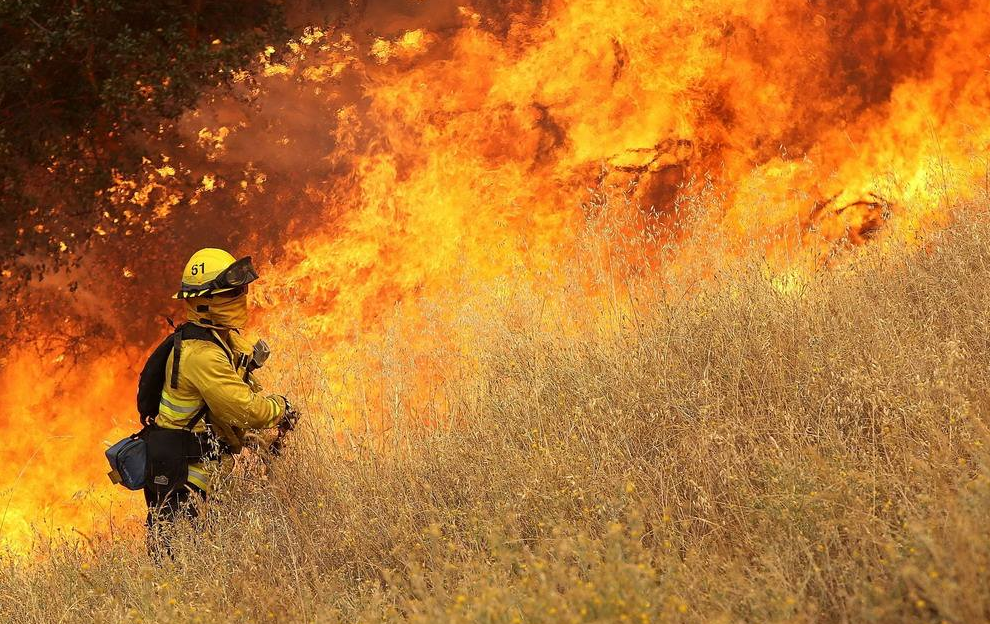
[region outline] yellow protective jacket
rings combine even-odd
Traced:
[[[277,396],[262,396],[259,385],[245,372],[250,350],[235,332],[208,328],[226,349],[208,340],[185,338],[181,345],[177,388],[172,387],[171,380],[174,352],[169,355],[166,365],[166,377],[156,422],[159,427],[177,429],[185,428],[204,404],[208,409],[206,414],[192,430],[197,433],[206,431],[208,421],[215,433],[229,445],[234,452],[240,452],[244,429],[264,429],[276,426],[285,411],[284,399]],[[189,481],[204,491],[209,492],[209,466],[201,463],[190,465]]]

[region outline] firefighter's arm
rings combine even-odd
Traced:
[[[273,427],[278,423],[284,413],[284,401],[281,397],[273,396],[267,397],[252,391],[251,387],[237,374],[221,349],[208,347],[196,353],[194,362],[182,370],[193,385],[200,391],[210,410],[211,416],[231,426],[247,429],[261,429]]]

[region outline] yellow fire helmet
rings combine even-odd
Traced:
[[[248,284],[259,278],[252,264],[250,256],[237,260],[228,252],[215,248],[204,248],[194,253],[185,266],[180,289],[172,298],[186,299],[236,291],[245,292]]]

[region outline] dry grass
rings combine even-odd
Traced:
[[[316,365],[302,343],[285,346],[295,367],[281,380],[309,406],[309,425],[267,480],[239,478],[224,506],[213,505],[203,530],[182,532],[177,560],[159,569],[150,564],[137,540],[101,544],[98,557],[68,547],[32,564],[9,558],[0,565],[0,620],[16,622],[412,621],[419,622],[879,621],[972,622],[990,620],[990,461],[986,423],[990,349],[990,222],[978,217],[936,236],[916,253],[862,253],[846,268],[826,272],[784,295],[755,266],[709,275],[703,292],[648,299],[627,305],[607,298],[601,310],[576,312],[564,323],[546,311],[574,294],[551,301],[515,283],[490,288],[485,306],[470,297],[450,302],[442,318],[458,317],[460,344],[485,345],[430,389],[447,415],[443,426],[416,426],[425,416],[404,399],[429,353],[406,351],[400,332],[385,339],[386,364],[357,388],[390,405],[389,430],[368,439],[330,434],[315,426],[321,407],[339,405],[307,370]]]

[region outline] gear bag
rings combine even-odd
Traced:
[[[218,446],[208,434],[196,434],[191,431],[205,416],[208,408],[204,405],[183,429],[168,429],[156,426],[153,419],[157,416],[167,374],[167,364],[170,353],[175,352],[169,381],[174,388],[177,384],[182,340],[187,339],[208,340],[218,345],[229,355],[229,350],[210,329],[188,323],[180,326],[159,344],[149,357],[141,373],[138,384],[137,405],[143,429],[111,446],[105,453],[111,468],[109,475],[112,482],[118,483],[131,490],[147,487],[158,493],[165,493],[186,483],[189,464],[219,456]]]
[[[189,464],[220,457],[220,445],[208,434],[195,434],[190,430],[195,422],[182,429],[170,429],[158,427],[153,425],[146,430],[143,437],[146,444],[147,460],[147,474],[144,486],[160,497],[165,496],[173,490],[183,486],[188,478]]]
[[[174,347],[174,336],[181,328],[163,340],[149,357],[139,377],[137,396],[137,406],[142,424],[147,425],[158,413],[165,380],[167,360]]]
[[[112,482],[123,486],[130,490],[139,490],[143,488],[146,476],[147,456],[147,445],[139,432],[122,440],[105,451],[105,455],[111,467],[109,475]]]

